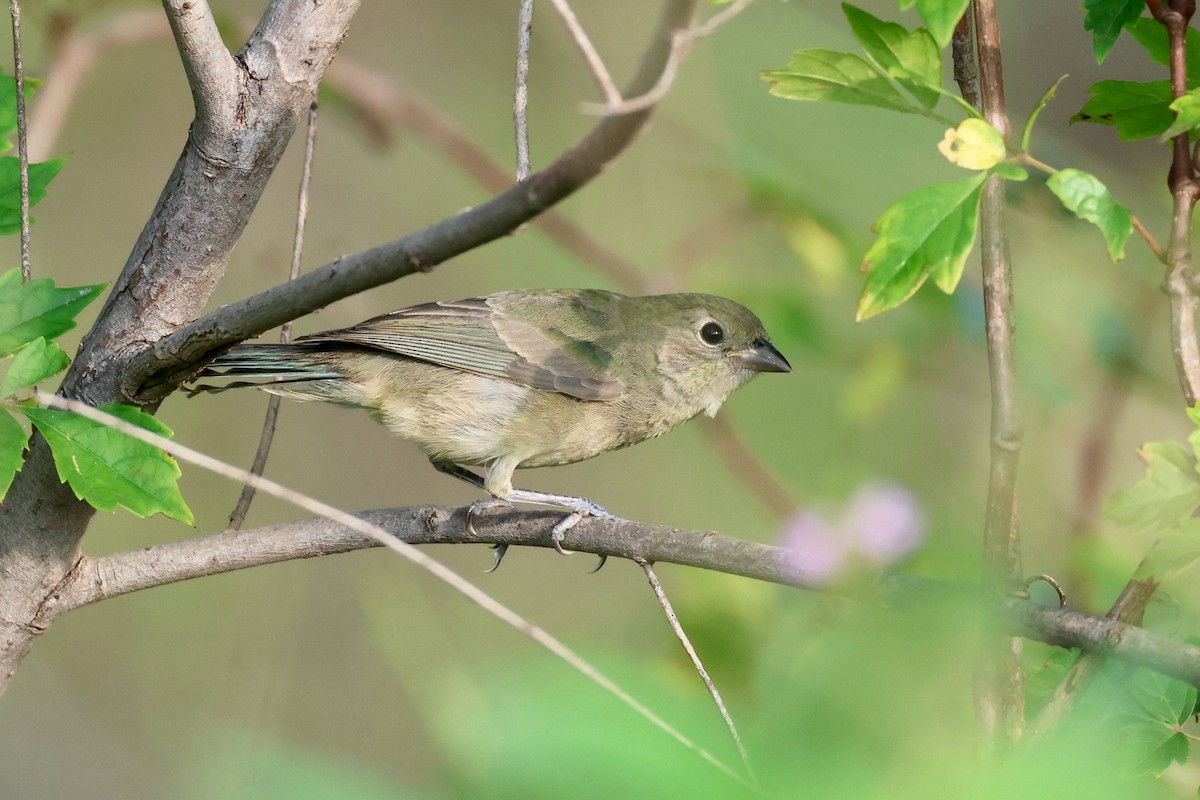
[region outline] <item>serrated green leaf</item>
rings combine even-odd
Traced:
[[[65,369],[70,364],[70,359],[57,344],[40,337],[18,350],[3,379],[0,383],[0,397],[7,397],[19,390],[35,384]]]
[[[0,411],[0,501],[2,501],[23,463],[23,454],[28,441],[28,436],[18,421],[8,413]]]
[[[1093,32],[1093,47],[1097,63],[1103,63],[1123,29],[1139,18],[1145,8],[1145,0],[1084,0],[1083,5],[1085,16],[1083,26],[1085,30]]]
[[[980,190],[987,174],[982,172],[959,181],[925,187],[902,197],[885,210],[873,227],[880,235],[865,254],[862,269],[869,274],[858,303],[858,319],[865,319],[904,303],[931,274],[940,289],[948,293],[956,287],[966,259],[974,243],[978,219]]]
[[[13,156],[0,157],[0,235],[11,235],[20,232],[20,175],[19,160]],[[46,196],[47,187],[66,162],[66,155],[44,162],[29,164],[29,202],[31,207]]]
[[[1105,505],[1104,512],[1114,522],[1137,530],[1170,528],[1187,520],[1200,505],[1200,476],[1196,468],[1196,459],[1180,442],[1165,441],[1146,444],[1139,453],[1148,465],[1145,476],[1131,487],[1116,492]]]
[[[1091,222],[1099,228],[1104,238],[1110,257],[1115,263],[1125,257],[1125,245],[1133,230],[1131,213],[1124,207],[1116,203],[1108,189],[1096,178],[1088,173],[1079,170],[1068,168],[1055,173],[1047,181],[1048,188],[1058,197],[1065,207],[1081,219]]]
[[[761,78],[773,84],[770,93],[787,99],[837,102],[878,107],[909,113],[917,113],[918,109],[907,101],[886,77],[862,58],[853,54],[820,49],[797,51],[788,65],[778,69],[761,71]]]
[[[1007,154],[1004,140],[997,130],[985,121],[973,117],[962,122],[957,128],[948,130],[943,140],[938,146],[939,151],[952,163],[965,169],[982,170],[990,169],[1005,159]]]
[[[51,448],[59,478],[69,484],[77,496],[99,509],[113,511],[119,504],[141,518],[158,512],[188,524],[194,524],[192,513],[182,498],[177,485],[181,472],[174,459],[159,449],[103,425],[69,412],[35,407],[17,406],[18,410],[29,418],[46,439]],[[171,430],[153,417],[131,406],[109,405],[100,409],[162,436],[170,436]]]
[[[910,8],[915,4],[922,18],[939,46],[943,48],[949,44],[955,27],[967,8],[970,0],[899,0],[899,8],[904,9]]]
[[[1170,108],[1175,114],[1175,118],[1171,125],[1160,135],[1161,139],[1166,140],[1178,135],[1190,132],[1200,126],[1200,90],[1193,90],[1176,99],[1170,104]]]
[[[1169,107],[1172,100],[1170,82],[1166,80],[1153,82],[1115,81],[1099,81],[1087,90],[1093,96],[1069,122],[1086,122],[1115,126],[1121,140],[1134,140],[1159,136],[1170,126],[1174,119],[1174,114]]]
[[[942,64],[937,44],[927,30],[919,28],[910,32],[901,25],[879,19],[867,12],[845,2],[842,8],[854,34],[866,52],[882,70],[890,75],[927,109],[932,109],[938,102],[940,94],[934,87],[940,86],[942,81]]]
[[[1032,130],[1037,118],[1044,109],[1056,94],[1058,88],[1061,84],[1068,76],[1064,74],[1057,79],[1043,95],[1031,113],[1024,126],[1020,142],[1020,148],[1022,152],[1028,152],[1029,148]]]
[[[51,279],[38,279],[22,284],[19,269],[14,268],[0,274],[0,357],[8,356],[24,345],[40,337],[51,340],[74,327],[73,317],[97,297],[104,284],[67,288],[56,288]]]
[[[1141,17],[1125,27],[1146,51],[1149,57],[1159,65],[1170,67],[1170,49],[1166,27],[1150,17]],[[1193,87],[1200,79],[1200,33],[1189,26],[1185,40],[1185,60],[1187,71],[1189,88]]]

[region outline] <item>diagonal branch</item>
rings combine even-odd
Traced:
[[[419,271],[427,271],[450,258],[499,238],[569,195],[599,175],[643,130],[653,109],[604,119],[576,146],[545,169],[484,204],[465,211],[395,241],[338,260],[317,269],[294,281],[227,305],[189,325],[157,340],[122,370],[121,385],[124,395],[149,403],[167,396],[200,362],[222,348],[357,293]],[[673,32],[689,25],[697,0],[670,0],[631,89],[635,93],[654,85],[670,55]]]

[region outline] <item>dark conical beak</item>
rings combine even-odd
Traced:
[[[730,357],[741,367],[758,372],[778,372],[787,373],[792,371],[790,364],[782,354],[768,341],[763,337],[754,342],[750,348],[730,353]]]

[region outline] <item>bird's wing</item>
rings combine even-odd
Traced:
[[[553,327],[546,331],[496,310],[486,298],[434,302],[401,309],[344,329],[315,334],[296,341],[347,343],[407,356],[454,369],[499,378],[538,389],[557,391],[586,401],[614,400],[625,389],[621,380],[607,370],[609,354],[593,341],[581,340]],[[539,302],[532,298],[524,302]]]

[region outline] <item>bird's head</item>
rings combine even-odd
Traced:
[[[791,372],[791,366],[781,353],[772,345],[760,320],[748,309],[728,299],[704,294],[674,294],[642,298],[646,306],[638,311],[645,321],[657,331],[659,344],[656,356],[657,371],[665,378],[667,399],[687,404],[692,414],[704,412],[712,416],[731,393],[760,372]]]

